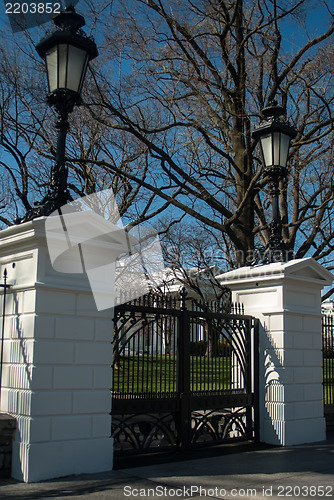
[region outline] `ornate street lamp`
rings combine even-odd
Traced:
[[[287,122],[282,121],[280,118],[285,112],[281,106],[278,106],[276,101],[271,101],[268,106],[262,110],[263,119],[258,127],[253,132],[252,136],[259,142],[262,159],[263,169],[264,174],[269,177],[269,193],[271,197],[272,213],[272,220],[270,224],[270,235],[268,244],[266,250],[266,257],[269,262],[286,261],[287,258],[282,237],[282,228],[281,219],[279,211],[279,180],[287,176],[287,162],[289,149],[291,140],[296,136],[296,130]]]
[[[25,222],[41,216],[47,216],[65,204],[72,199],[67,188],[68,171],[65,161],[65,154],[66,136],[69,128],[68,116],[73,110],[74,106],[82,104],[81,92],[87,68],[89,61],[95,58],[98,54],[96,44],[92,39],[87,37],[81,29],[85,24],[84,18],[75,12],[74,6],[68,6],[65,11],[55,16],[53,21],[57,29],[42,40],[36,47],[37,52],[46,62],[49,92],[47,99],[48,104],[54,107],[58,115],[56,123],[57,135],[56,160],[51,172],[51,182],[48,192],[42,201],[29,211],[20,222]]]

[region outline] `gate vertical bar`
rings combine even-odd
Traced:
[[[254,343],[253,341],[254,337],[253,326],[252,321],[249,320],[244,322],[244,339],[245,359],[244,387],[247,394],[252,394],[253,385],[255,380],[253,380],[253,361]],[[247,406],[246,413],[246,435],[248,440],[252,439],[253,429],[253,410],[252,406]]]
[[[253,347],[252,351],[253,359],[253,381],[252,385],[253,397],[253,403],[254,425],[254,439],[257,444],[260,440],[260,401],[259,392],[260,388],[259,355],[259,318],[253,318]]]
[[[178,383],[177,388],[180,400],[180,407],[178,427],[179,427],[179,446],[182,451],[190,447],[191,440],[191,420],[190,397],[190,315],[186,307],[186,293],[184,289],[181,295],[181,309],[179,334],[178,365]]]
[[[323,396],[324,404],[326,404],[327,400],[327,386],[326,382],[327,372],[326,367],[327,369],[326,362],[326,347],[328,332],[328,320],[326,316],[322,316],[322,345],[323,367]]]

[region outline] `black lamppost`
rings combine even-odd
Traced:
[[[25,222],[41,216],[48,216],[72,199],[67,188],[68,171],[65,161],[65,154],[66,136],[69,128],[68,116],[73,110],[74,106],[82,104],[81,92],[87,68],[89,61],[98,55],[96,44],[92,39],[87,37],[81,29],[85,24],[84,18],[75,12],[74,7],[70,6],[63,12],[54,17],[53,21],[56,26],[56,30],[42,40],[36,47],[37,52],[46,62],[49,92],[47,99],[48,104],[54,107],[58,115],[56,123],[57,135],[56,160],[51,172],[51,180],[48,192],[42,201],[34,206],[20,222]]]
[[[287,162],[289,149],[291,140],[296,136],[296,130],[287,122],[282,121],[280,117],[286,111],[280,106],[278,106],[276,101],[271,101],[269,106],[263,109],[262,113],[264,117],[260,124],[254,131],[252,135],[259,143],[261,152],[264,174],[269,177],[269,193],[271,197],[272,211],[272,220],[270,224],[270,232],[269,241],[265,252],[267,262],[287,261],[287,256],[282,237],[282,227],[279,206],[279,180],[287,176]]]

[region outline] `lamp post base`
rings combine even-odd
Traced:
[[[68,190],[59,192],[51,191],[48,192],[41,202],[36,203],[35,206],[28,211],[23,218],[17,219],[15,220],[15,224],[19,224],[30,221],[39,217],[44,217],[48,216],[55,211],[58,210],[69,202],[74,201],[70,194]]]
[[[268,245],[266,248],[257,249],[252,252],[252,259],[247,262],[247,265],[250,265],[252,267],[259,265],[264,265],[273,263],[278,262],[288,262],[295,259],[295,256],[293,250],[289,250],[283,246],[279,248]]]

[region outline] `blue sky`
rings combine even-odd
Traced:
[[[283,32],[283,41],[285,49],[294,53],[298,51],[303,46],[307,40],[307,37],[313,38],[325,31],[328,26],[330,20],[328,12],[322,8],[317,7],[315,8],[310,8],[305,11],[305,25],[307,28],[307,35],[302,26],[297,23],[286,23]],[[4,3],[0,1],[0,15],[1,19],[0,24],[8,31],[8,35],[15,38],[18,43],[20,43],[20,37],[24,40],[23,35],[19,33],[12,34],[11,31],[9,22],[5,13]],[[36,29],[31,31],[31,34],[37,41],[39,36]],[[41,28],[41,32],[51,28],[51,23],[48,23]],[[80,14],[81,9],[80,2],[84,8],[84,0],[80,0],[77,9]],[[96,37],[98,35],[94,33]]]
[[[313,7],[309,6],[305,12],[305,25],[307,29],[308,36],[313,38],[324,31],[330,22],[330,15],[327,8],[324,6],[319,6],[318,1]],[[290,23],[286,22],[286,27],[283,32],[283,42],[288,50],[289,45],[294,52],[303,46],[307,39],[307,36],[303,27],[295,23]],[[6,14],[5,7],[7,0],[3,0],[0,4],[0,30],[3,26],[11,33],[11,28],[8,15]],[[76,8],[80,14],[80,0],[60,0],[62,4],[66,4],[70,3],[75,5],[78,4]],[[44,23],[47,30],[49,23]],[[26,0],[19,0],[20,3],[26,2]],[[59,0],[52,0],[54,4]],[[33,2],[33,0],[28,0],[28,3]],[[12,36],[20,36],[17,33]]]
[[[318,4],[318,5],[307,9],[305,13],[304,27],[297,23],[294,23],[289,20],[285,22],[286,27],[282,34],[283,41],[287,48],[290,46],[292,51],[296,52],[306,43],[308,38],[314,38],[324,32],[329,26],[331,19],[331,17],[326,7]]]

